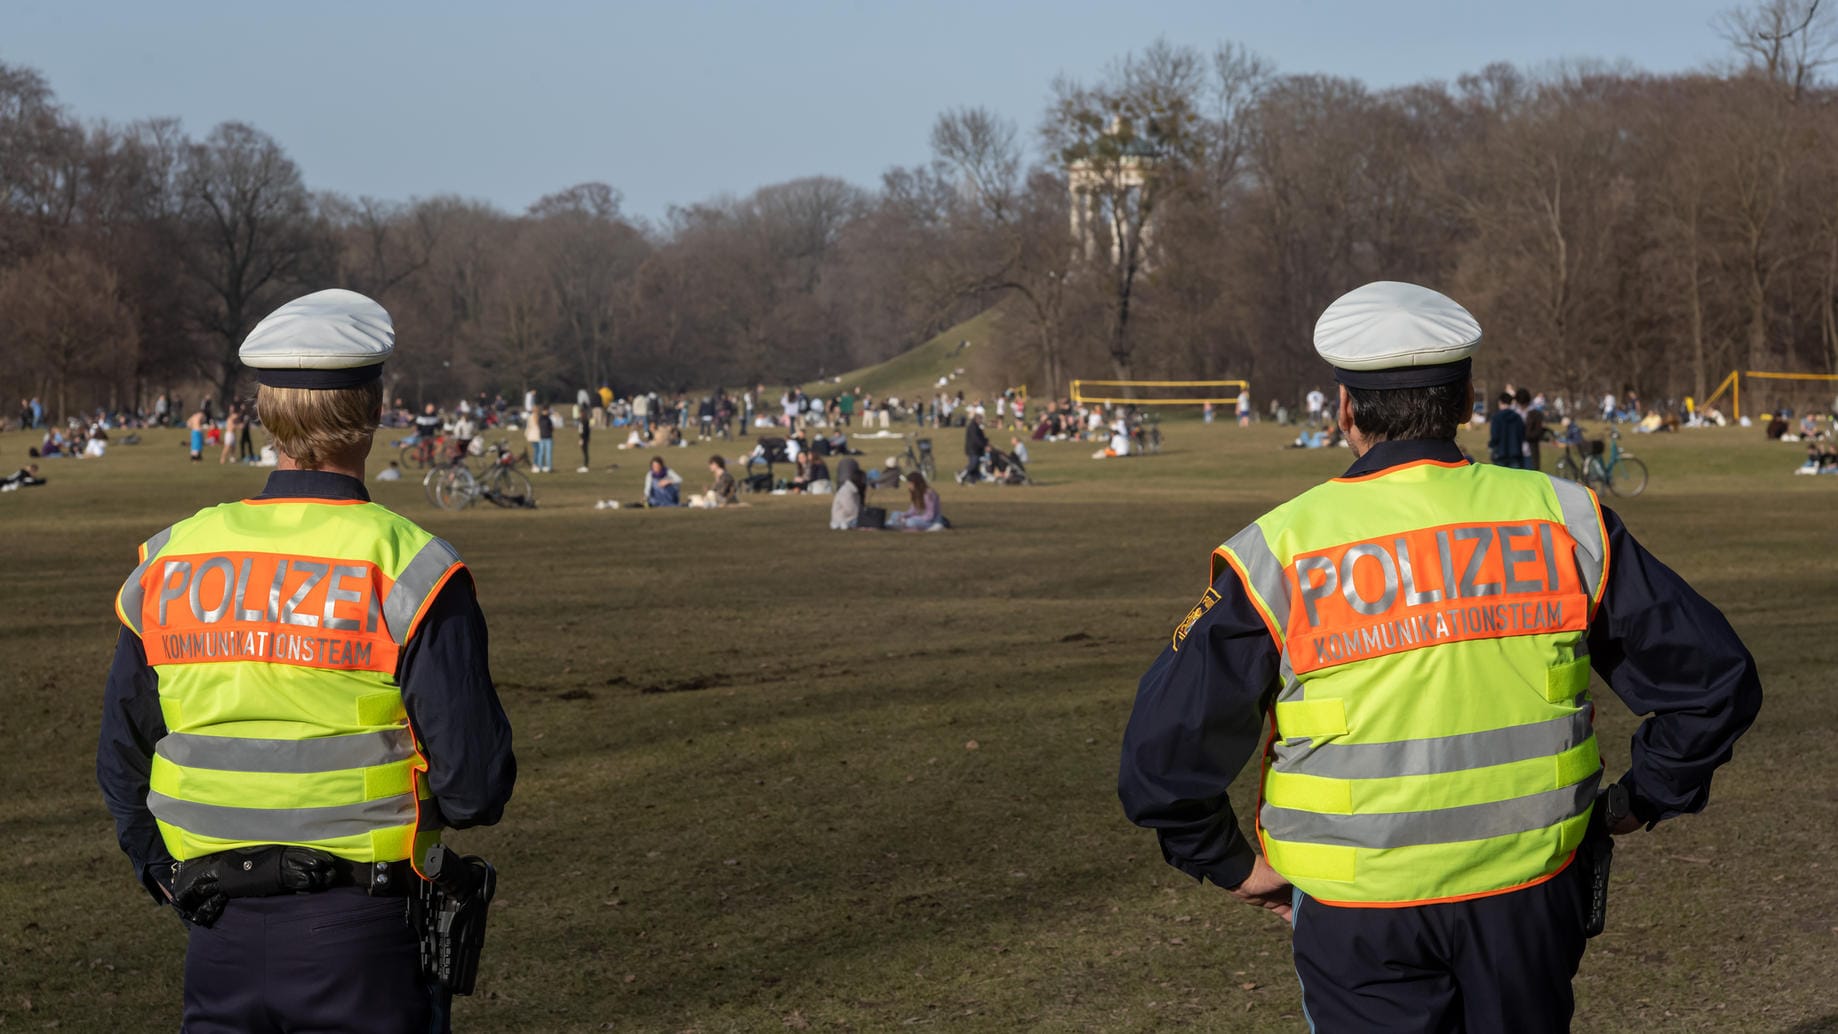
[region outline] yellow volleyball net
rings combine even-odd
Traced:
[[[1242,393],[1248,392],[1248,382],[1241,380],[1198,380],[1176,381],[1074,379],[1071,383],[1071,398],[1079,404],[1151,405],[1155,406],[1220,404],[1235,405]]]
[[[1699,406],[1700,410],[1710,408],[1727,395],[1730,400],[1733,420],[1742,419],[1742,397],[1745,390],[1749,393],[1752,401],[1761,401],[1764,406],[1777,407],[1788,401],[1800,401],[1799,409],[1832,401],[1830,393],[1838,390],[1838,374],[1825,374],[1732,370]]]

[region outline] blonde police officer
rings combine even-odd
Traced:
[[[381,305],[349,290],[326,290],[291,301],[257,324],[239,353],[260,383],[255,406],[281,457],[261,495],[205,509],[149,538],[116,603],[122,628],[106,688],[97,766],[99,783],[136,876],[157,903],[173,905],[188,926],[183,1025],[189,1032],[315,1030],[395,1032],[445,1029],[446,1000],[421,977],[415,937],[405,922],[406,895],[419,878],[411,861],[446,828],[498,822],[515,780],[510,728],[489,674],[485,625],[466,568],[450,545],[369,499],[361,476],[381,411],[381,366],[393,351],[394,327]]]
[[[1130,819],[1155,830],[1170,864],[1290,920],[1307,1015],[1316,1031],[1560,1031],[1568,1028],[1590,901],[1584,864],[1575,864],[1596,808],[1617,835],[1704,807],[1712,775],[1759,710],[1760,688],[1753,661],[1720,612],[1641,547],[1589,489],[1536,472],[1469,463],[1453,439],[1472,409],[1471,360],[1482,334],[1468,311],[1442,294],[1409,284],[1379,281],[1338,298],[1319,319],[1314,342],[1339,382],[1337,418],[1357,457],[1346,473],[1270,511],[1214,551],[1211,586],[1142,680],[1123,744],[1118,791]],[[1630,770],[1604,794],[1588,684],[1593,669],[1644,721],[1632,739]],[[1238,828],[1225,788],[1262,747],[1256,850]]]

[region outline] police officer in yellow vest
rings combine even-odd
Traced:
[[[183,1025],[189,1033],[314,1030],[397,1032],[445,1030],[447,1001],[423,976],[405,905],[421,878],[413,866],[442,830],[498,822],[515,780],[510,729],[490,678],[485,627],[466,568],[451,545],[368,499],[362,476],[381,408],[381,368],[393,349],[393,323],[378,303],[353,292],[329,289],[287,303],[253,329],[239,353],[260,381],[256,408],[281,457],[260,496],[204,509],[148,539],[116,602],[122,629],[107,683],[97,765],[100,785],[137,878],[157,903],[173,905],[188,926]]]
[[[1156,831],[1168,862],[1289,920],[1306,1012],[1315,1031],[1567,1031],[1591,905],[1590,876],[1608,838],[1704,807],[1712,775],[1760,708],[1760,686],[1752,659],[1719,611],[1642,548],[1588,488],[1531,471],[1471,464],[1452,440],[1474,404],[1469,365],[1482,333],[1467,310],[1436,291],[1381,281],[1343,295],[1318,320],[1315,346],[1339,380],[1338,420],[1357,458],[1347,473],[1278,506],[1215,550],[1211,585],[1142,680],[1123,746],[1118,790],[1129,818]],[[1591,669],[1637,713],[1651,713],[1633,737],[1630,771],[1608,786],[1592,729]],[[1225,788],[1261,748],[1257,851],[1239,829]]]

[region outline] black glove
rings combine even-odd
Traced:
[[[229,898],[264,896],[321,889],[329,885],[333,875],[334,856],[312,849],[296,847],[264,847],[229,851],[181,864],[173,882],[173,905],[182,918],[195,925],[210,927],[220,916]]]

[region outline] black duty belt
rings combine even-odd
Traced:
[[[402,896],[411,893],[419,878],[407,860],[388,862],[357,862],[335,857],[331,887],[354,886],[364,889],[370,896]]]
[[[358,862],[317,852],[330,860],[330,877],[321,890],[339,887],[358,887],[371,896],[405,896],[411,893],[420,878],[407,860],[387,862]],[[284,850],[277,846],[261,848],[245,849],[230,853],[240,857],[240,866],[246,870],[259,865],[263,852]],[[291,892],[286,887],[275,886],[256,889],[242,888],[240,892],[231,892],[230,897],[271,895]],[[193,861],[201,863],[218,856],[208,855]],[[179,863],[174,863],[175,879],[179,870]]]

